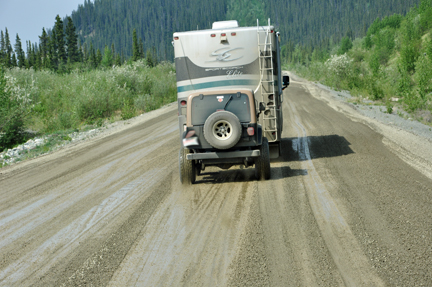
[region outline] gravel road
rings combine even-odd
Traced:
[[[271,163],[272,178],[268,181],[255,181],[253,168],[206,169],[193,186],[181,187],[178,177],[178,154],[179,144],[176,106],[171,105],[137,118],[86,141],[45,156],[0,169],[0,286],[301,286],[432,286],[432,270],[430,266],[432,255],[432,142],[426,137],[416,135],[396,125],[368,117],[356,107],[345,103],[331,90],[292,76],[291,86],[286,91],[284,105],[284,130],[282,144],[283,155]]]

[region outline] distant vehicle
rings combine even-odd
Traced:
[[[280,59],[280,42],[279,33],[275,31],[269,20],[267,26],[260,26],[258,22],[256,27],[239,27],[237,21],[214,22],[211,29],[173,33],[173,40],[177,81],[179,125],[181,146],[179,156],[180,181],[185,184],[193,184],[200,173],[208,166],[216,166],[223,169],[227,169],[234,165],[255,166],[256,177],[261,180],[270,179],[270,157],[278,157],[280,153],[280,143],[283,124],[282,106],[284,89],[289,85],[289,76],[282,77]]]

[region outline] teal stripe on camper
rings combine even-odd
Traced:
[[[256,85],[257,81],[252,80],[240,79],[238,80],[228,80],[213,82],[202,83],[198,84],[181,86],[177,88],[178,92],[178,93],[183,92],[187,92],[187,91],[204,89],[211,88],[220,87],[237,86],[241,86]]]

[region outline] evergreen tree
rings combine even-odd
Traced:
[[[38,69],[41,67],[37,66],[36,67],[38,50],[38,45],[35,43],[31,43],[32,49],[32,58],[31,62],[33,63],[33,68],[34,66],[37,70]],[[29,42],[30,44],[30,41]]]
[[[152,47],[152,52],[153,66],[157,66],[158,64],[158,58],[157,51],[155,46]]]
[[[154,63],[152,54],[150,50],[147,50],[146,57],[146,62],[148,66],[153,67],[154,67]]]
[[[0,66],[3,62],[4,65],[4,60],[6,53],[6,47],[5,43],[4,34],[2,30],[1,29],[0,38]]]
[[[133,48],[132,55],[132,61],[137,61],[140,57],[140,53],[139,46],[138,42],[136,29],[134,29],[133,32],[133,41],[132,50]]]
[[[63,25],[63,21],[61,19],[59,15],[57,15],[55,25],[53,31],[53,37],[56,48],[55,51],[55,55],[56,61],[58,65],[62,64],[66,64],[67,56],[65,48],[65,37]]]
[[[79,62],[84,62],[83,45],[82,47],[81,42],[82,41],[78,40],[78,58]]]
[[[23,68],[25,67],[25,54],[22,48],[22,45],[21,40],[17,33],[16,37],[15,52],[17,56],[18,63],[17,64],[18,67]]]
[[[115,46],[114,43],[112,43],[111,48],[111,50],[113,57],[114,58],[116,54],[115,50]]]
[[[38,59],[39,57],[40,59],[40,67],[43,68],[49,68],[50,66],[48,63],[49,49],[50,43],[50,39],[44,28],[42,30],[42,34],[43,35],[39,36],[39,51],[40,51]]]
[[[97,61],[97,59],[95,51],[93,45],[92,41],[90,45],[89,56],[89,63],[91,67],[96,68],[98,66]]]
[[[35,63],[35,68],[38,70],[43,68],[42,57],[41,50],[38,50],[36,54]]]
[[[93,42],[90,42],[90,46],[89,53],[88,63],[90,64],[90,67],[95,68],[97,67],[96,52],[93,47]]]
[[[96,64],[97,67],[101,65],[102,59],[102,54],[100,50],[101,49],[97,49],[96,56],[96,62],[97,66]]]
[[[140,37],[139,44],[139,58],[142,59],[145,57],[144,50],[144,44],[142,39]]]
[[[113,58],[112,53],[108,46],[106,45],[104,50],[104,54],[102,58],[101,64],[105,67],[111,67],[113,64]]]
[[[68,16],[66,22],[67,20],[66,33],[67,52],[68,62],[70,63],[74,63],[79,61],[78,44],[78,38],[76,34],[76,29],[71,18],[71,17]]]
[[[17,67],[17,59],[15,53],[12,53],[12,55],[10,63],[10,67]]]
[[[34,62],[33,49],[32,45],[30,41],[26,41],[26,48],[27,54],[25,64],[26,68],[29,68],[34,66]]]
[[[6,66],[7,67],[11,67],[16,66],[16,60],[15,58],[15,63],[12,58],[14,54],[13,51],[9,36],[9,34],[7,28],[5,30],[5,44],[6,52],[4,55],[4,62]]]
[[[119,53],[117,53],[115,60],[115,65],[117,66],[121,66],[122,62],[121,61],[121,57]]]
[[[85,42],[84,44],[81,49],[82,49],[82,62],[84,63],[88,62],[89,58],[89,54],[87,49],[87,45]]]
[[[49,65],[48,67],[53,70],[57,70],[59,64],[58,53],[57,43],[56,38],[57,38],[56,34],[56,30],[52,30],[51,35],[49,42],[48,49],[48,57]]]

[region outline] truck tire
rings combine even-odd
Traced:
[[[211,146],[218,149],[228,149],[236,145],[240,139],[242,131],[242,127],[238,118],[235,114],[227,111],[219,111],[210,115],[206,120],[204,124],[204,137]]]
[[[186,156],[192,152],[189,149],[185,148],[181,148],[179,152],[179,165],[180,177],[180,181],[183,185],[187,185],[194,184],[196,180],[196,168],[193,160],[187,160]]]
[[[269,146],[267,138],[264,137],[262,143],[260,147],[260,156],[256,158],[255,163],[255,174],[257,179],[260,180],[266,180],[270,179],[271,174],[270,165],[270,161]]]

